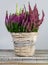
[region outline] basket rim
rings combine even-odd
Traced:
[[[19,32],[17,33],[13,32],[10,34],[38,34],[38,32],[24,32],[26,33],[22,32],[21,33]]]

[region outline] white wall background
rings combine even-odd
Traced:
[[[23,4],[25,4],[27,8],[28,4],[28,1],[29,1],[32,7],[32,9],[36,2],[40,15],[41,13],[40,18],[42,14],[42,8],[44,10],[45,14],[45,18],[43,23],[40,27],[39,29],[39,33],[36,44],[36,49],[48,49],[48,17],[47,19],[48,15],[48,5],[47,7],[48,3],[48,0],[4,0],[0,0],[0,49],[13,49],[14,47],[13,46],[11,34],[8,32],[5,26],[5,20],[4,22],[5,17],[5,13],[7,9],[9,13],[11,12],[12,13],[16,11],[16,4],[17,2],[19,7],[23,7]]]

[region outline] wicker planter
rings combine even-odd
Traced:
[[[14,47],[15,55],[22,56],[33,56],[35,52],[35,44],[38,33],[37,32],[34,32],[30,33],[11,33],[12,37],[13,37]]]

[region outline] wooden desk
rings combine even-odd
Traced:
[[[15,56],[15,54],[13,50],[0,50],[0,65],[48,65],[48,50],[36,50],[35,54],[33,55],[35,56],[29,57],[21,57]]]

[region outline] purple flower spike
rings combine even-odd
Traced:
[[[7,26],[8,22],[8,11],[6,11],[5,23]]]

